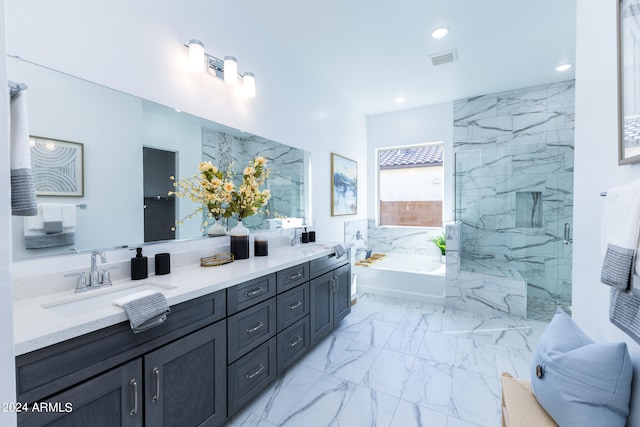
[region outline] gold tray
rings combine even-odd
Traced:
[[[219,253],[221,254],[216,254],[212,256],[200,258],[200,265],[203,267],[207,267],[218,266],[230,263],[234,261],[234,257],[232,253]]]

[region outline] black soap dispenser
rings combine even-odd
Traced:
[[[135,257],[131,258],[131,279],[134,280],[144,279],[148,277],[148,258],[142,255],[142,248],[138,247],[135,252],[137,252]]]

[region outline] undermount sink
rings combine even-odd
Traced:
[[[144,280],[138,283],[132,283],[124,285],[112,285],[114,286],[79,293],[69,297],[41,305],[42,308],[62,316],[72,316],[79,315],[98,310],[113,305],[113,301],[124,296],[147,290],[158,291],[160,292],[175,289],[175,286],[171,286],[162,284],[148,280]]]

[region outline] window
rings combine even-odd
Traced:
[[[378,220],[380,226],[442,227],[443,179],[443,142],[409,146],[377,149],[378,169]]]

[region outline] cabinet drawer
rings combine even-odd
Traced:
[[[276,298],[271,299],[234,315],[228,318],[228,363],[231,363],[246,354],[258,345],[263,343],[276,334]]]
[[[228,367],[228,416],[230,417],[246,404],[262,390],[272,381],[276,378],[276,338],[274,337],[237,361]]]
[[[309,280],[309,263],[305,263],[294,267],[289,268],[285,270],[280,271],[276,273],[277,277],[277,292],[279,293],[285,291],[294,287]]]
[[[307,316],[277,335],[278,361],[278,371],[280,374],[289,366],[306,352],[310,346],[310,332],[309,317]]]
[[[274,273],[269,275],[248,281],[238,285],[231,287],[227,289],[227,313],[232,314],[242,310],[267,299],[276,295],[276,275]]]
[[[309,283],[304,284],[299,286],[277,296],[277,328],[278,332],[283,330],[308,314],[309,314]]]
[[[351,251],[349,249],[345,249],[345,254],[341,257],[336,257],[335,254],[327,255],[310,261],[310,277],[314,278],[339,266],[349,262],[350,258]]]

